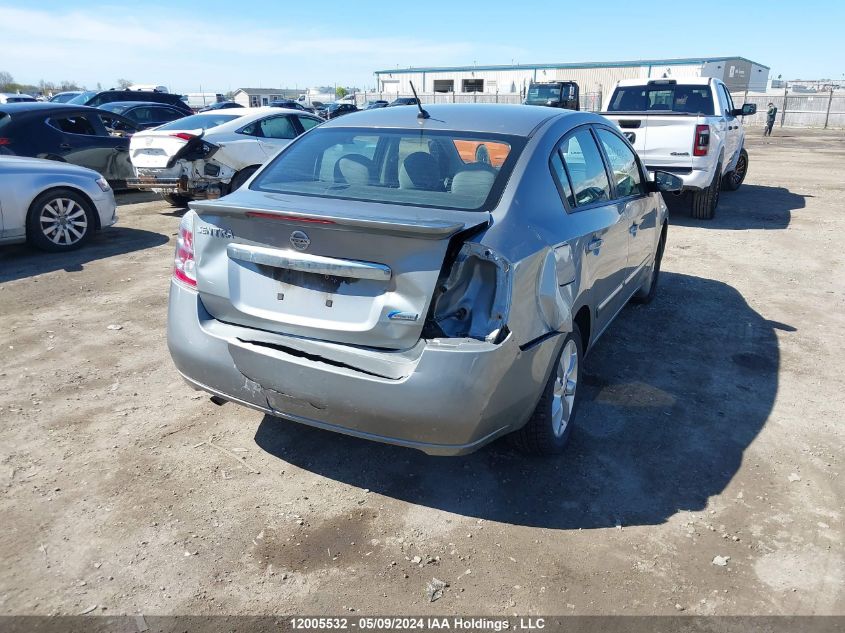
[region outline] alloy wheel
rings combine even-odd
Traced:
[[[732,175],[733,179],[735,185],[739,185],[743,181],[747,167],[747,160],[744,155],[741,154],[739,158],[736,166],[734,171]]]
[[[559,437],[563,435],[567,428],[572,414],[577,386],[579,365],[578,350],[575,340],[569,340],[565,345],[558,363],[553,395],[552,412],[552,425],[555,436]]]
[[[88,230],[88,221],[85,211],[81,205],[72,199],[59,197],[51,200],[42,208],[39,224],[45,237],[55,244],[62,246],[71,246],[83,239]]]

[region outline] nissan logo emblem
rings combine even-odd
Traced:
[[[292,231],[290,238],[290,242],[294,248],[298,250],[303,251],[307,249],[311,242],[307,234],[300,230]]]

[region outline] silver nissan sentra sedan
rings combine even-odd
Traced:
[[[464,454],[510,432],[520,447],[535,453],[558,453],[564,448],[577,409],[583,356],[630,299],[646,302],[654,297],[667,230],[667,210],[660,193],[678,188],[678,178],[658,171],[653,182],[620,130],[598,115],[543,107],[482,104],[453,104],[365,111],[335,119],[300,136],[236,191],[218,200],[192,203],[180,226],[169,302],[168,343],[175,365],[189,384],[214,396],[296,422],[442,455]]]

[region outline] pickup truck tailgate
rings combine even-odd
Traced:
[[[657,167],[684,168],[692,168],[693,164],[692,149],[696,124],[698,120],[697,116],[681,115],[647,115],[635,113],[628,114],[612,113],[604,113],[605,117],[616,123],[632,144],[645,165],[650,169]]]

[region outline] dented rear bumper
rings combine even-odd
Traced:
[[[275,334],[217,321],[207,313],[197,293],[172,281],[168,322],[168,343],[175,365],[190,385],[223,398],[286,419],[363,438],[415,448],[430,454],[453,455],[468,453],[503,434],[521,428],[533,411],[562,337],[553,336],[523,351],[511,335],[499,344],[472,339],[424,339],[408,351],[380,351]]]

